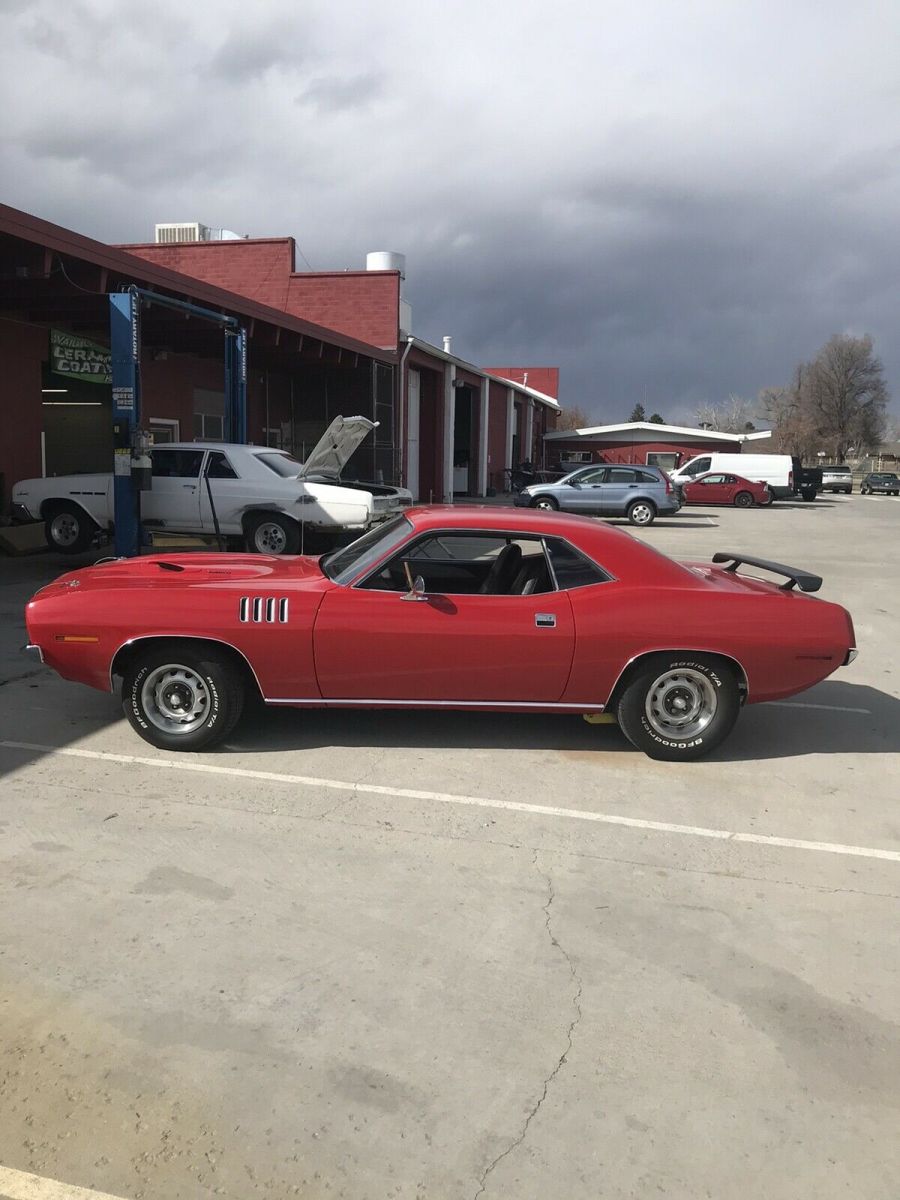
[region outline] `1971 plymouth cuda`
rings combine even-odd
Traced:
[[[624,532],[583,517],[518,509],[434,506],[409,509],[345,547],[318,558],[193,553],[107,561],[63,576],[38,592],[26,608],[31,647],[62,676],[104,690],[120,690],[126,716],[140,736],[160,748],[197,751],[224,740],[235,726],[248,693],[258,692],[266,705],[304,707],[445,708],[496,711],[613,713],[629,741],[655,759],[693,759],[712,750],[730,733],[742,705],[792,696],[819,682],[856,656],[853,623],[844,607],[809,596],[822,580],[802,570],[728,552],[715,555],[712,564],[676,562]],[[747,567],[777,575],[780,584],[744,573]]]

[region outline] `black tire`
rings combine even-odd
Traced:
[[[739,491],[734,498],[734,505],[737,507],[748,508],[753,506],[753,497],[751,493],[744,491]]]
[[[233,729],[242,714],[246,689],[244,680],[229,658],[214,646],[186,641],[171,641],[137,653],[124,671],[121,694],[124,711],[131,725],[143,739],[160,749],[196,752],[211,747],[225,739]]]
[[[657,511],[653,503],[648,500],[636,500],[629,505],[626,512],[627,519],[634,525],[644,527],[651,525],[656,517]]]
[[[628,740],[651,758],[667,761],[687,761],[697,759],[715,749],[732,730],[740,710],[740,693],[733,669],[713,656],[683,652],[674,652],[664,655],[655,655],[641,663],[630,679],[617,704],[617,719]],[[687,705],[686,711],[678,711],[681,704]]]
[[[277,512],[253,514],[247,522],[247,547],[250,552],[277,555],[295,555],[299,553],[300,545],[300,530],[298,524],[291,518]]]
[[[559,511],[559,502],[552,496],[537,496],[532,501],[531,507],[548,511]]]
[[[45,524],[45,538],[50,548],[64,554],[75,554],[84,552],[91,545],[99,526],[76,504],[61,503],[55,505],[46,515]]]
[[[817,495],[817,490],[814,488],[801,488],[801,495],[804,502],[811,502],[815,500]]]

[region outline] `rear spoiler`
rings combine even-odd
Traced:
[[[779,586],[784,590],[790,590],[796,585],[804,592],[814,592],[820,590],[822,583],[821,577],[797,568],[746,555],[729,552],[716,552],[711,560],[715,563],[730,563],[724,570],[736,573],[739,566],[743,564],[760,568],[787,577],[787,582]]]

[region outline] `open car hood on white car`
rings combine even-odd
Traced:
[[[379,424],[359,415],[347,418],[337,416],[308,456],[299,473],[299,478],[315,477],[337,479],[351,456],[368,434]]]

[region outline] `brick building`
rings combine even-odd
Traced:
[[[282,446],[301,458],[335,415],[363,413],[380,423],[349,466],[348,475],[403,482],[423,499],[450,500],[454,494],[476,496],[503,486],[504,470],[525,457],[534,458],[559,409],[556,396],[519,381],[527,371],[519,367],[503,378],[413,336],[408,308],[401,296],[401,269],[297,273],[293,238],[247,239],[163,245],[110,246],[0,204],[0,351],[5,366],[0,392],[0,513],[7,509],[11,484],[24,477],[112,469],[111,387],[101,361],[109,342],[109,294],[133,285],[237,318],[248,333],[248,437],[251,442]],[[141,422],[159,440],[223,437],[223,335],[219,326],[151,304],[142,311]],[[92,357],[97,371],[61,374],[58,346],[83,365]]]
[[[647,422],[633,422],[571,430],[549,431],[544,438],[545,465],[552,469],[571,470],[581,465],[597,462],[654,464],[667,469],[674,469],[698,454],[714,451],[739,454],[745,442],[759,443],[771,438],[771,431],[731,434],[699,428],[676,427]],[[765,453],[765,444],[753,448]]]

